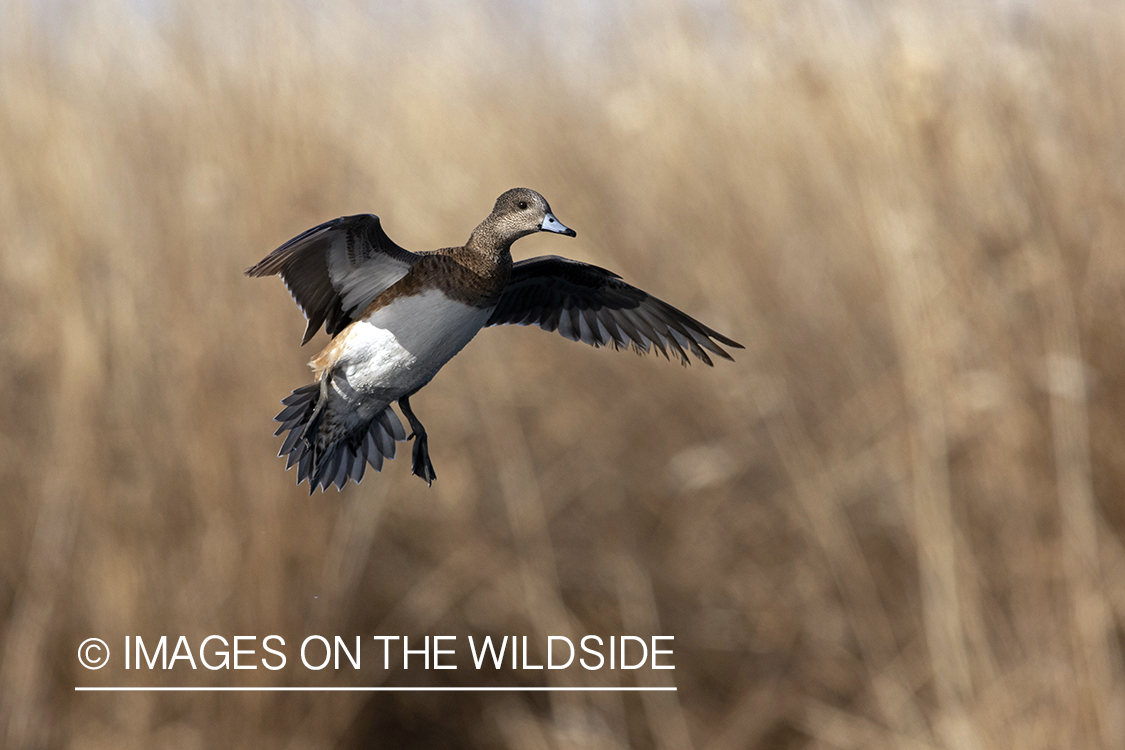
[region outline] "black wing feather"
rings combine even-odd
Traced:
[[[383,231],[378,215],[364,214],[338,218],[308,230],[280,246],[260,262],[246,271],[247,275],[257,277],[279,274],[308,321],[302,343],[307,343],[323,324],[327,333],[333,336],[342,330],[383,291],[403,276],[419,256],[395,244]]]
[[[613,345],[617,349],[632,347],[642,354],[654,349],[666,357],[673,355],[687,365],[690,353],[709,366],[713,364],[708,351],[728,360],[732,358],[718,343],[740,349],[742,345],[710,328],[670,305],[624,282],[617,274],[600,267],[555,256],[544,256],[515,262],[510,280],[486,325],[537,325],[547,331],[556,331],[569,339],[597,346]]]

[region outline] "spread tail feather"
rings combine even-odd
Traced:
[[[329,438],[321,430],[326,402],[326,390],[319,382],[295,389],[282,403],[285,407],[274,419],[281,424],[274,435],[288,432],[278,456],[287,456],[286,469],[298,466],[297,484],[309,480],[310,494],[319,486],[324,490],[334,483],[341,490],[349,477],[358,484],[363,478],[367,465],[380,472],[385,459],[394,459],[397,441],[406,441],[406,433],[398,417],[389,406],[380,411],[369,423],[347,434]]]

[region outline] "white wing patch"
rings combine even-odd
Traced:
[[[406,275],[411,265],[385,254],[362,258],[357,265],[348,255],[346,237],[340,236],[333,241],[327,253],[327,262],[331,281],[334,288],[341,296],[341,307],[350,314],[358,314],[380,294]]]

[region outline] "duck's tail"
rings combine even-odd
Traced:
[[[347,427],[335,420],[325,420],[329,400],[327,392],[328,377],[319,382],[298,388],[281,402],[286,406],[274,419],[282,424],[274,435],[289,431],[278,456],[287,456],[286,470],[296,465],[298,469],[297,484],[309,480],[310,495],[318,485],[324,490],[333,483],[341,490],[349,477],[358,484],[362,479],[368,464],[377,471],[381,471],[384,459],[394,459],[397,442],[406,440],[405,431],[398,417],[388,405],[381,408],[374,416],[358,425]]]

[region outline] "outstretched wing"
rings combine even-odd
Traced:
[[[548,331],[556,330],[569,339],[597,346],[611,345],[618,349],[631,347],[644,354],[654,347],[667,358],[670,353],[688,364],[688,352],[708,365],[713,365],[707,351],[727,359],[733,358],[715,342],[738,348],[742,346],[664,302],[622,281],[619,276],[603,268],[555,256],[544,256],[515,263],[510,280],[488,322],[489,326],[506,324],[537,325]]]
[[[327,333],[333,336],[343,329],[381,293],[404,276],[410,267],[420,256],[404,249],[392,241],[383,230],[378,216],[366,214],[338,218],[315,227],[288,241],[246,272],[248,276],[259,277],[279,274],[308,321],[302,344],[307,343],[323,324]]]

